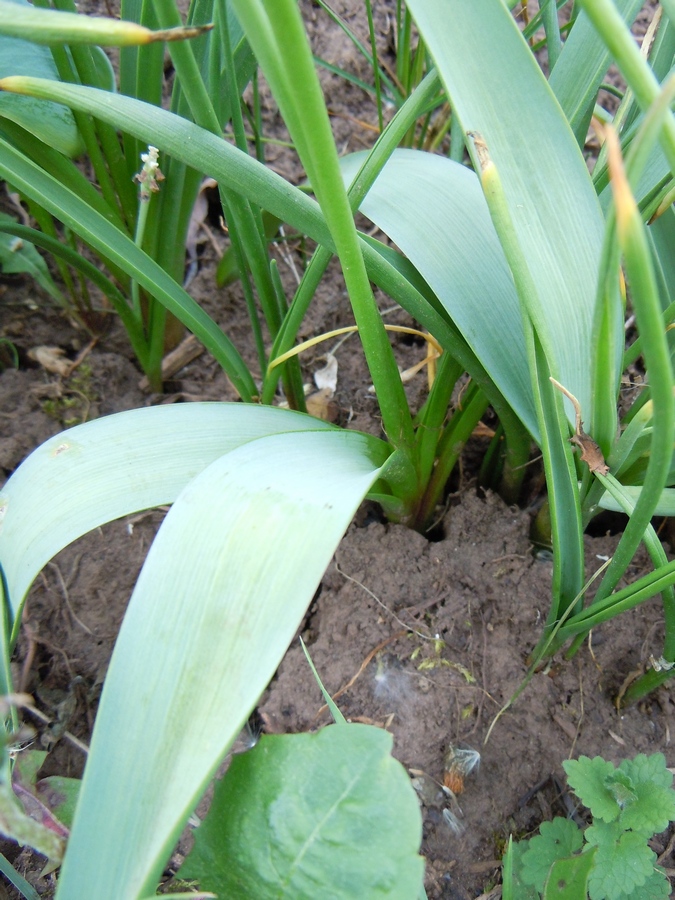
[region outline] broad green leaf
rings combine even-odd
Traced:
[[[566,859],[560,859],[553,863],[544,890],[544,900],[586,900],[588,878],[594,862],[595,851],[591,851]]]
[[[445,158],[420,151],[398,149],[389,159],[360,207],[361,211],[389,236],[423,276],[505,397],[535,438],[539,433],[534,405],[519,303],[511,275],[492,223],[478,179],[472,171]],[[365,153],[357,153],[341,159],[344,180],[350,183],[362,164]]]
[[[624,894],[620,896],[619,900],[668,900],[671,896],[671,891],[670,882],[664,870],[655,865],[654,869],[640,888]]]
[[[196,880],[201,887],[233,900],[288,898],[294,900],[350,900],[355,897],[414,898],[422,881],[423,861],[417,854],[422,834],[419,805],[403,767],[391,756],[392,737],[380,729],[363,725],[331,725],[314,734],[263,736],[255,749],[235,757],[222,781],[218,783],[208,815],[195,834],[195,845],[178,876]]]
[[[410,0],[408,5],[425,40],[447,90],[450,102],[465,132],[477,132],[483,137],[502,184],[514,233],[537,293],[528,308],[553,375],[578,398],[585,418],[591,419],[591,336],[596,285],[603,234],[603,218],[584,158],[543,74],[506,6],[489,0]],[[618,373],[608,373],[608,377],[618,380]]]
[[[557,816],[552,822],[543,822],[540,827],[540,834],[529,840],[527,848],[522,857],[522,879],[525,883],[536,887],[539,891],[543,891],[552,865],[557,860],[566,858],[580,850],[583,843],[583,834],[574,822]]]
[[[651,782],[645,782],[635,786],[635,799],[626,805],[619,819],[620,824],[625,828],[641,833],[647,839],[664,831],[671,821],[675,820],[675,794],[672,790]]]
[[[595,900],[623,900],[623,896],[632,897],[640,896],[638,890],[653,873],[656,854],[649,848],[643,835],[622,830],[619,824],[596,821],[586,831],[586,840],[597,848],[593,869],[589,877],[589,894]]]
[[[0,130],[3,117],[17,123],[48,145],[71,157],[81,154],[83,146],[71,111],[64,106],[30,97],[0,93]],[[0,13],[0,77],[23,74],[58,80],[58,74],[51,53],[47,47],[39,46],[27,40],[5,36],[3,25],[15,18],[18,12],[16,6],[32,9],[26,0],[8,0],[4,1]]]
[[[0,491],[0,563],[9,597],[8,613],[17,633],[17,615],[29,586],[45,564],[70,542],[104,523],[136,511],[173,502],[185,485],[216,459],[236,447],[266,434],[306,430],[325,430],[331,427],[309,416],[279,409],[224,403],[191,403],[134,410],[104,417],[60,433],[33,451]]]
[[[581,800],[591,811],[595,820],[601,819],[607,822],[611,822],[617,819],[620,809],[613,794],[607,786],[606,781],[615,773],[615,768],[612,763],[598,756],[592,759],[582,755],[578,760],[567,760],[563,762],[563,767],[566,773],[569,785]]]
[[[140,575],[118,637],[102,695],[73,827],[57,891],[58,900],[131,900],[151,893],[186,819],[276,669],[357,506],[377,476],[387,450],[360,433],[328,431],[266,436],[234,449],[201,472],[179,496],[160,528]]]
[[[65,305],[65,300],[53,280],[44,260],[37,251],[34,245],[19,238],[6,233],[0,232],[0,270],[6,274],[15,273],[22,273],[29,274],[58,304]],[[13,218],[0,212],[0,225],[11,225],[16,222]]]
[[[523,882],[523,856],[527,851],[530,841],[524,840],[511,844],[512,856],[512,877],[511,892],[512,896],[509,899],[506,889],[506,880],[504,884],[504,900],[540,900],[541,896],[534,886]]]
[[[584,146],[598,91],[611,61],[611,56],[585,13],[581,11],[578,16],[549,79],[549,83],[567,119],[580,147]],[[643,0],[617,0],[617,6],[630,27],[643,4]]]

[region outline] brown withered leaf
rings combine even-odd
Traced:
[[[606,463],[599,445],[587,434],[583,430],[579,430],[579,432],[571,437],[570,441],[581,449],[581,459],[586,462],[591,472],[606,475],[609,471],[609,467]]]
[[[28,357],[36,362],[49,372],[64,377],[68,377],[72,370],[72,362],[65,356],[66,351],[60,347],[42,345],[28,350]]]

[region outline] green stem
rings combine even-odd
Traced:
[[[416,515],[416,527],[422,531],[430,525],[438,505],[441,501],[449,477],[466,443],[490,403],[478,386],[472,383],[462,409],[456,411],[444,431],[438,446],[437,461]]]
[[[382,133],[349,188],[348,193],[350,207],[353,212],[357,210],[387,160],[419,113],[437,92],[440,83],[437,74],[434,70],[426,76],[417,89],[405,102]],[[332,251],[324,246],[319,246],[309,263],[271,351],[270,360],[290,350],[316,290],[332,256]],[[263,401],[269,403],[274,394],[279,373],[272,369],[265,378],[262,395]]]
[[[457,381],[464,372],[464,368],[449,352],[444,352],[438,362],[436,375],[427,400],[416,419],[416,434],[418,463],[421,484],[426,486],[433,471],[438,447],[443,435],[443,427],[448,415],[448,410]]]

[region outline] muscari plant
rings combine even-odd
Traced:
[[[165,182],[159,193],[141,161],[149,146],[127,133],[120,135],[107,123],[37,99],[28,103],[5,93],[0,103],[0,134],[19,154],[56,179],[62,189],[78,196],[87,215],[103,216],[108,226],[107,244],[113,255],[91,246],[103,266],[96,266],[82,250],[81,235],[41,203],[39,191],[21,193],[38,228],[3,220],[3,233],[38,245],[53,254],[66,289],[60,300],[73,318],[97,335],[105,330],[111,311],[120,316],[138,360],[154,390],[161,390],[161,359],[168,345],[177,343],[184,328],[168,311],[176,302],[191,305],[192,315],[208,327],[207,318],[181,288],[185,278],[186,245],[191,215],[203,176],[200,171],[176,159],[168,159],[158,177]],[[25,0],[4,0],[0,12],[0,73],[23,73],[91,85],[162,106],[164,84],[164,41],[193,41],[193,52],[180,72],[186,79],[198,80],[212,100],[213,127],[219,129],[230,119],[230,108],[255,72],[256,62],[235,18],[228,20],[225,6],[195,3],[185,28],[175,9],[157,14],[152,5],[126,0],[122,5],[122,18],[135,20],[127,24],[76,14],[73,0],[60,0],[53,11],[45,1],[33,7]],[[151,292],[117,263],[114,254],[130,242],[143,252],[146,273],[152,273],[153,288]],[[181,116],[191,117],[179,75],[172,82],[170,108]],[[97,43],[119,47],[118,75]],[[91,170],[93,183],[72,160],[85,152]],[[194,20],[213,23],[218,40],[203,39],[206,25],[193,25]],[[93,302],[91,282],[108,305]],[[221,90],[226,58],[229,90]],[[10,185],[21,189],[21,177]]]
[[[5,596],[3,689],[11,689],[9,662],[27,589],[40,569],[59,549],[93,527],[135,510],[173,502],[139,577],[111,661],[57,892],[57,897],[149,897],[184,821],[269,680],[299,623],[337,543],[364,495],[377,499],[391,518],[423,529],[430,520],[456,453],[489,403],[500,416],[498,482],[506,494],[516,494],[532,438],[540,445],[546,474],[554,564],[551,611],[537,654],[550,653],[609,617],[661,591],[667,635],[658,665],[631,690],[633,699],[667,678],[675,658],[674,563],[669,563],[649,519],[669,510],[674,422],[670,349],[673,129],[669,106],[673,88],[659,89],[675,55],[669,3],[647,61],[627,31],[641,4],[635,0],[584,0],[564,43],[554,16],[543,15],[551,73],[547,82],[508,7],[492,0],[412,0],[407,4],[434,64],[370,153],[339,161],[300,16],[293,1],[229,3],[274,94],[316,199],[291,186],[223,137],[202,79],[182,74],[195,57],[188,42],[170,49],[193,121],[135,98],[53,79],[5,76],[1,89],[67,105],[217,180],[229,200],[244,204],[239,240],[261,243],[259,211],[266,211],[317,241],[317,249],[288,308],[276,287],[275,336],[257,385],[226,335],[196,312],[188,296],[171,290],[142,249],[6,137],[0,144],[0,174],[177,315],[219,359],[245,403],[162,407],[119,414],[67,431],[38,448],[11,478],[1,494],[0,556]],[[333,253],[338,255],[380,408],[386,440],[334,428],[296,412],[257,405],[275,398],[281,358],[291,349],[316,285]],[[413,418],[369,281],[393,296],[444,348],[428,402]],[[591,177],[581,150],[603,75],[614,58],[630,85],[615,122],[626,159],[626,178],[619,148],[602,154]],[[583,529],[598,509],[615,505],[629,513],[628,525],[590,603],[584,596]],[[451,135],[468,153],[476,170],[433,154],[394,147],[437,99],[440,80],[452,109]],[[624,366],[641,356],[648,377],[645,387],[619,429],[617,402]],[[410,840],[399,858],[407,879],[381,881],[383,896],[416,896],[422,874]],[[622,256],[640,337],[624,355],[624,307],[619,268]],[[655,569],[621,591],[616,586],[643,539]],[[356,232],[352,212],[357,206],[393,239],[401,255]],[[465,370],[473,378],[462,416],[445,419],[454,383]],[[177,11],[168,0],[152,3],[158,25],[177,24]],[[252,268],[242,255],[240,273]],[[570,435],[583,453],[575,457]]]

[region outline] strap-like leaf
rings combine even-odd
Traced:
[[[188,815],[276,669],[357,506],[377,476],[383,453],[363,434],[330,430],[297,434],[279,434],[253,441],[220,458],[192,481],[175,502],[153,544],[134,591],[114,651],[99,708],[79,802],[57,892],[58,900],[131,900],[151,893]]]

